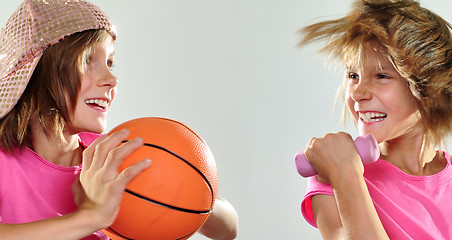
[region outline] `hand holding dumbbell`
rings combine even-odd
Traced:
[[[364,135],[356,138],[354,143],[357,150],[361,158],[363,163],[366,164],[374,162],[379,159],[380,153],[376,139],[371,135]],[[295,163],[299,174],[305,177],[313,176],[317,174],[317,172],[307,160],[303,149],[296,154],[295,159]]]

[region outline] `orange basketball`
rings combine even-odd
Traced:
[[[112,240],[127,239],[186,239],[195,233],[202,225],[210,214],[216,197],[218,184],[216,165],[213,155],[205,141],[191,129],[179,122],[170,119],[149,117],[131,120],[122,124],[111,130],[110,134],[127,128],[131,133],[127,140],[131,140],[141,136],[146,144],[126,158],[118,170],[120,171],[136,162],[148,158],[152,160],[151,166],[136,177],[127,186],[120,207],[118,216],[114,223],[104,231]]]

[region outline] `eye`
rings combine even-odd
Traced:
[[[355,84],[359,82],[359,75],[353,72],[349,72],[348,75],[349,82]]]
[[[112,60],[107,60],[107,65],[110,70],[112,70],[112,69],[114,66],[114,61]]]
[[[384,74],[377,74],[377,77],[380,79],[387,79],[392,78],[388,75]]]
[[[84,61],[83,61],[85,65],[89,65],[91,63],[92,59],[91,55],[92,54],[88,53],[84,56]]]
[[[81,59],[80,70],[83,72],[87,72],[90,67],[92,63],[93,59],[92,58],[91,51],[87,50],[89,51],[84,52],[82,56],[81,55]]]

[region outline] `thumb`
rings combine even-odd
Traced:
[[[77,206],[78,206],[82,203],[85,198],[85,193],[80,181],[80,175],[77,175],[76,179],[75,180],[71,186],[71,189],[74,196],[74,201]]]

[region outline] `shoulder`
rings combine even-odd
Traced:
[[[452,164],[452,156],[448,153],[445,151],[443,151],[444,156],[447,162],[447,163]]]
[[[104,134],[100,134],[88,132],[83,132],[78,134],[79,136],[80,143],[86,148],[87,147],[95,140],[103,135]]]
[[[13,154],[9,153],[6,151],[2,149],[0,149],[0,170],[7,169],[9,169],[9,167],[8,165],[14,162],[16,161],[11,161],[11,159],[15,158]]]
[[[29,152],[26,147],[23,148],[15,148],[10,151],[7,151],[1,148],[0,149],[0,164],[5,164],[9,162],[11,162],[11,160],[16,160],[21,156],[27,155],[28,158]]]

